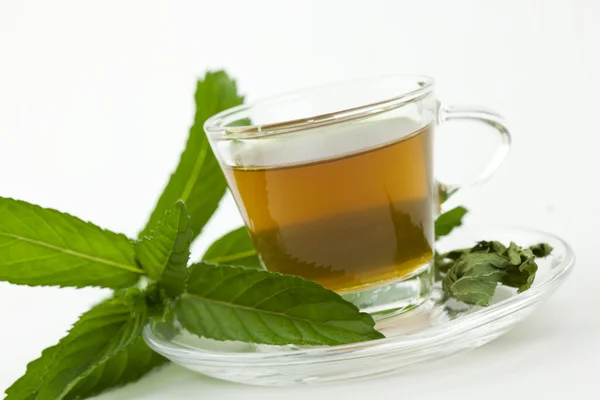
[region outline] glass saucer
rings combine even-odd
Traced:
[[[162,337],[147,326],[144,331],[145,340],[152,349],[185,368],[220,379],[253,385],[280,386],[334,382],[386,374],[429,360],[443,357],[480,346],[504,334],[531,313],[537,304],[549,297],[564,281],[574,266],[575,257],[571,247],[560,238],[540,231],[516,228],[485,229],[461,228],[437,244],[440,251],[471,246],[478,240],[497,240],[507,243],[513,241],[524,246],[546,241],[555,248],[550,257],[537,260],[539,268],[535,282],[529,290],[519,294],[513,289],[502,286],[498,287],[491,305],[485,308],[466,305],[452,300],[443,302],[439,285],[429,301],[417,308],[400,315],[379,321],[376,327],[386,335],[386,339],[345,345],[326,347],[257,345],[239,342],[221,342],[198,337],[184,332],[169,340]]]

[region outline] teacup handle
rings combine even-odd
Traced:
[[[452,194],[460,190],[467,189],[471,189],[479,186],[488,180],[498,168],[505,159],[509,151],[511,143],[511,135],[505,124],[502,116],[492,111],[481,108],[470,107],[466,106],[448,106],[440,104],[438,112],[438,125],[447,121],[458,120],[471,120],[483,123],[493,128],[500,135],[501,143],[482,172],[474,178],[467,182],[450,184],[438,183],[440,192]],[[447,206],[442,205],[441,208],[446,210]],[[446,199],[441,198],[441,203]]]

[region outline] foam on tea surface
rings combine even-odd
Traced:
[[[239,167],[282,167],[342,157],[355,153],[361,152],[401,140],[416,133],[422,126],[416,121],[406,118],[384,118],[377,119],[373,118],[367,121],[359,121],[339,126],[335,125],[273,136],[220,142],[216,146],[227,146],[226,150],[221,152],[224,156],[223,162],[228,165]]]

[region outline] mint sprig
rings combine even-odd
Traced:
[[[203,131],[203,124],[209,116],[242,103],[242,97],[237,94],[236,84],[222,71],[208,73],[198,83],[195,96],[196,113],[187,143],[179,164],[159,200],[146,226],[140,234],[141,240],[153,242],[152,246],[141,245],[136,256],[135,242],[121,235],[110,232],[72,216],[16,200],[0,198],[0,280],[27,285],[73,286],[77,287],[98,286],[118,289],[136,284],[148,271],[160,281],[161,291],[171,295],[178,292],[183,285],[175,256],[179,249],[178,245],[173,246],[161,275],[160,256],[154,259],[145,252],[162,253],[164,249],[159,249],[159,243],[164,243],[164,239],[151,240],[153,228],[158,232],[167,228],[159,226],[167,211],[180,199],[186,200],[191,219],[190,228],[193,232],[191,239],[200,233],[203,227],[215,210],[225,191],[225,181]],[[68,388],[56,398],[84,398],[115,386],[134,381],[167,360],[152,352],[138,335],[130,346],[96,364],[88,365],[87,359],[74,352],[70,360],[75,368],[89,368],[89,378],[78,378],[76,383],[70,382]],[[40,399],[38,383],[53,368],[48,361],[54,359],[57,345],[44,351],[41,358],[29,364],[26,374],[7,389],[7,400]],[[162,315],[161,302],[157,303],[156,290],[145,290],[143,295],[149,306],[145,324],[150,316]],[[125,369],[119,375],[112,366]],[[151,284],[148,289],[155,289],[156,285]]]

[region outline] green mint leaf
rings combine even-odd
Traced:
[[[507,250],[506,246],[504,246],[501,242],[495,241],[479,241],[473,248],[468,251],[471,252],[493,252],[504,255]]]
[[[374,329],[374,321],[370,315],[360,312],[356,306],[342,299],[339,295],[312,282],[293,276],[239,267],[198,263],[191,267],[185,291],[175,304],[175,314],[180,323],[189,331],[197,335],[218,340],[230,340],[277,345],[292,344],[319,345],[334,345],[383,338],[382,334]]]
[[[226,234],[213,243],[205,253],[201,260],[213,263],[221,263],[236,266],[242,266],[248,268],[264,269],[263,268],[246,227],[241,227]]]
[[[0,280],[17,284],[55,286],[73,286],[77,287],[92,286],[119,288],[134,284],[143,272],[136,264],[134,250],[129,240],[125,236],[105,230],[70,215],[21,201],[0,197]]]
[[[55,345],[44,350],[39,358],[29,363],[27,366],[26,374],[13,383],[5,392],[7,396],[4,400],[33,400],[36,398],[42,377],[45,375],[48,368],[54,359],[56,353],[59,348],[59,345]]]
[[[543,258],[551,254],[553,247],[546,243],[539,243],[534,245],[529,248],[536,257]]]
[[[470,248],[456,249],[443,254],[436,253],[434,259],[437,272],[446,273],[455,263],[459,259],[466,254],[477,252],[483,252],[487,253],[491,252],[503,255],[506,253],[506,247],[501,243],[497,241],[479,241],[474,247]]]
[[[533,256],[523,261],[516,265],[512,264],[506,269],[501,281],[505,285],[517,288],[520,293],[530,288],[535,278],[538,267]]]
[[[494,293],[499,280],[504,276],[504,269],[508,262],[507,258],[495,253],[488,253],[480,252],[464,254],[448,271],[442,281],[442,285],[444,292],[458,300],[470,304],[483,306],[487,306]]]
[[[449,197],[450,197],[458,191],[458,188],[451,188],[445,185],[441,184],[438,185],[439,200],[440,204],[442,204],[447,201]]]
[[[446,273],[460,258],[467,254],[479,252],[488,253],[497,253],[501,255],[504,255],[506,251],[506,247],[501,243],[497,241],[479,241],[473,248],[467,248],[457,249],[441,254],[436,253],[434,261],[435,261],[435,265],[438,272]]]
[[[41,358],[29,364],[26,374],[6,390],[7,400],[59,400],[67,398],[81,398],[87,394],[75,391],[75,389],[100,390],[99,386],[90,382],[83,384],[84,380],[93,374],[95,370],[134,343],[140,335],[143,327],[147,321],[147,312],[144,298],[140,290],[132,288],[118,293],[113,297],[101,303],[82,315],[67,335],[55,346],[43,351]]]
[[[146,344],[142,336],[138,336],[133,343],[93,370],[92,373],[78,383],[64,399],[79,399],[96,395],[108,390],[130,383],[137,381],[143,376],[157,367],[167,363],[168,360],[151,350]]]
[[[462,221],[463,217],[467,214],[468,210],[462,206],[458,206],[438,216],[435,223],[435,236],[436,240],[442,237],[447,235],[452,232],[452,230],[462,225]]]
[[[509,265],[507,266],[505,274],[502,279],[502,283],[505,285],[518,288],[519,292],[522,292],[530,288],[535,278],[538,267],[535,261],[535,256],[532,250],[529,248],[524,249],[512,242],[511,243],[507,250],[507,256],[509,259]],[[544,244],[539,244],[541,250],[545,252]]]
[[[521,261],[522,249],[513,242],[511,242],[507,250],[506,249],[506,254],[509,260],[509,263],[513,265],[520,265]]]
[[[226,190],[226,183],[217,161],[211,149],[203,128],[204,122],[211,116],[219,112],[242,103],[244,98],[237,94],[236,84],[222,71],[206,73],[204,79],[198,81],[195,97],[196,109],[194,123],[190,130],[190,135],[176,171],[171,177],[158,202],[144,230],[140,233],[140,237],[148,236],[151,229],[156,226],[173,203],[180,199],[185,202],[192,221],[191,229],[194,233],[193,238],[200,234],[203,227],[217,208],[220,201]]]
[[[150,233],[151,237],[144,237],[136,243],[135,248],[138,260],[151,279],[159,281],[168,296],[174,297],[183,292],[187,270],[187,264],[189,260],[192,235],[190,219],[183,201],[177,201],[165,214],[163,219]]]
[[[487,305],[494,292],[497,283],[516,288],[521,292],[530,288],[534,280],[538,267],[535,261],[536,256],[547,256],[552,251],[552,247],[546,243],[540,243],[527,248],[522,248],[513,242],[507,247],[497,241],[480,241],[473,248],[459,249],[442,254],[435,254],[435,264],[437,276],[441,277],[443,289],[447,295],[470,304]],[[497,279],[496,284],[493,279]]]

